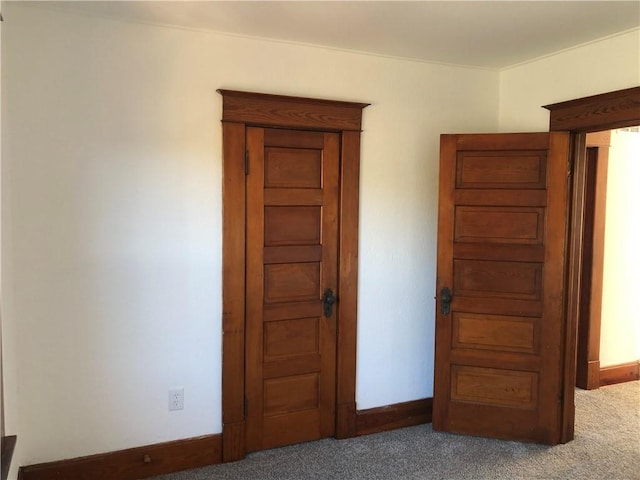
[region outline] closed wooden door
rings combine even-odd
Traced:
[[[249,127],[247,131],[248,167],[247,181],[246,298],[246,419],[247,449],[252,451],[333,436],[335,431],[336,379],[336,308],[322,297],[338,296],[338,210],[340,135],[336,133],[315,132]]]
[[[553,444],[561,440],[564,305],[568,186],[568,133],[530,134],[443,135],[441,139],[437,285],[436,346],[433,426],[436,430]]]

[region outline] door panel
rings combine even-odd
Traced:
[[[322,293],[330,287],[337,296],[337,233],[339,166],[339,134],[333,133],[294,131],[251,127],[247,129],[249,168],[247,179],[247,239],[246,348],[247,446],[249,451],[269,448],[335,435],[336,336],[336,312],[328,318],[323,313]]]
[[[472,243],[483,242],[502,244],[541,244],[544,224],[544,210],[539,208],[504,207],[492,206],[481,207],[468,206],[460,206],[456,208],[455,229],[455,242],[468,242]]]
[[[265,207],[265,246],[320,245],[320,230],[321,206],[298,206],[294,207],[278,206]]]
[[[265,187],[270,188],[321,188],[321,166],[322,158],[320,149],[299,149],[274,148],[272,147],[265,150]]]
[[[510,351],[528,353],[535,353],[536,349],[537,327],[535,320],[522,317],[466,313],[455,312],[452,316],[452,347],[456,349],[466,348],[471,349],[483,349],[497,351]]]
[[[537,390],[536,386],[538,378],[537,374],[533,372],[527,372],[455,365],[452,369],[451,401],[455,401],[491,405],[502,405],[523,408],[534,408]]]
[[[320,262],[311,262],[307,263],[294,263],[272,264],[264,266],[264,303],[272,303],[293,302],[307,300],[314,300],[318,295],[320,288]],[[295,304],[290,307],[295,309]]]
[[[560,441],[561,424],[562,352],[568,184],[568,134],[548,134],[443,135],[441,141],[437,290],[439,300],[436,317],[436,354],[433,426],[437,430],[554,444]],[[445,286],[451,290],[450,312],[444,313],[441,292]]]

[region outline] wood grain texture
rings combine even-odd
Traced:
[[[341,415],[337,420],[336,429],[336,438],[348,438],[356,435],[355,403],[356,399],[356,367],[358,280],[358,244],[359,204],[360,154],[360,132],[342,132],[340,201],[339,210],[339,281],[341,296],[338,306],[337,377],[336,393],[338,407],[342,406]]]
[[[222,291],[222,366],[222,411],[224,454],[225,461],[233,461],[244,457],[244,434],[238,435],[239,430],[244,432],[244,364],[245,270],[245,223],[236,220],[245,217],[245,130],[242,124],[222,123],[223,137],[223,204],[222,259],[223,280]],[[240,440],[243,446],[237,445]]]
[[[246,454],[246,422],[244,420],[232,423],[223,423],[223,430],[222,453],[222,462],[229,462],[238,461],[244,458]]]
[[[222,94],[224,99],[223,121],[236,122],[247,124],[265,126],[273,126],[341,131],[352,130],[359,131],[361,127],[361,110],[370,104],[282,96],[221,89],[217,91]]]
[[[320,222],[322,210],[320,206],[267,206],[264,213],[265,233],[265,246],[269,246],[320,245],[321,222]]]
[[[455,236],[456,242],[466,242],[475,243],[479,241],[491,243],[508,244],[542,244],[544,229],[544,209],[540,208],[506,207],[491,206],[475,207],[463,205],[457,208],[455,223]]]
[[[303,318],[265,322],[264,357],[273,360],[279,357],[307,354],[319,354],[319,317],[313,318]],[[290,341],[295,338],[295,342]]]
[[[535,353],[538,349],[537,341],[539,336],[538,329],[538,322],[531,318],[512,317],[508,316],[467,313],[454,313],[452,321],[453,336],[452,343],[453,348],[467,348],[509,351],[528,353]]]
[[[458,149],[464,151],[472,150],[476,152],[491,152],[497,150],[516,152],[529,152],[537,150],[545,150],[548,146],[548,133],[510,133],[498,139],[495,134],[455,135],[456,143]],[[442,134],[441,138],[447,136]]]
[[[592,337],[590,315],[591,299],[589,293],[591,286],[593,251],[593,240],[595,200],[596,173],[598,148],[587,148],[586,153],[587,157],[585,182],[585,210],[582,258],[582,265],[580,302],[578,314],[576,371],[576,386],[585,389],[594,389],[599,387],[599,378],[594,379],[589,370],[589,359],[592,353],[590,336]],[[596,354],[599,354],[599,339]],[[590,384],[590,379],[596,382]]]
[[[272,147],[265,150],[265,187],[270,188],[321,188],[322,179],[321,178],[322,166],[321,149],[281,148]]]
[[[604,367],[600,368],[599,374],[600,386],[610,385],[632,381],[640,380],[640,361],[636,361],[622,364]]]
[[[250,174],[246,176],[246,238],[243,242],[245,249],[246,268],[245,272],[246,278],[245,319],[245,370],[242,377],[245,387],[245,407],[247,451],[255,451],[263,448],[264,402],[263,350],[264,346],[263,319],[264,299],[269,289],[278,291],[278,280],[283,277],[276,272],[272,272],[271,279],[272,284],[269,288],[269,273],[266,268],[278,268],[282,265],[270,265],[265,268],[263,259],[265,231],[264,212],[264,128],[249,127],[246,131],[247,152]]]
[[[637,125],[640,117],[640,86],[631,88],[543,106],[550,111],[550,131],[593,132]]]
[[[545,251],[545,259],[543,277],[543,309],[541,329],[541,345],[544,345],[540,375],[541,379],[539,397],[539,416],[540,426],[544,425],[545,432],[538,435],[543,443],[556,444],[561,442],[562,420],[561,404],[557,401],[561,395],[563,375],[563,343],[565,332],[561,319],[565,316],[567,254],[566,241],[568,233],[569,205],[568,205],[570,181],[567,168],[570,152],[570,135],[564,132],[549,132],[547,180],[547,205]]]
[[[491,152],[486,151],[460,152],[460,158],[457,164],[456,188],[502,188],[506,186],[523,189],[539,189],[544,188],[546,181],[546,160],[543,154],[544,150],[536,151],[506,150]]]
[[[21,467],[19,477],[22,480],[135,480],[203,466],[222,463],[222,437],[218,434],[174,441],[78,458]]]
[[[576,386],[586,389],[596,389],[600,386],[599,373],[599,362],[604,262],[604,249],[608,156],[609,147],[589,147],[594,140],[593,134],[587,134],[585,201],[585,209],[582,258],[582,274],[577,339]],[[604,135],[600,135],[595,139],[599,142],[609,142],[610,131]]]
[[[423,399],[406,402],[363,410],[357,411],[357,436],[372,434],[390,430],[423,424],[431,422],[432,416],[432,397]]]
[[[586,374],[587,378],[586,382],[587,386],[586,389],[592,389],[600,387],[600,363],[599,359],[594,361],[588,361],[586,370],[587,370]]]
[[[580,292],[582,281],[582,259],[585,204],[586,162],[579,160],[585,156],[586,145],[585,140],[586,133],[571,135],[572,147],[571,156],[574,161],[573,167],[569,172],[572,185],[572,192],[570,200],[569,235],[568,241],[567,290],[567,300],[564,330],[564,375],[562,397],[562,442],[565,443],[574,439],[575,407],[576,362],[577,331],[580,302]]]
[[[450,402],[436,400],[448,398],[451,383],[450,368],[440,368],[440,365],[449,365],[452,340],[452,332],[448,325],[450,319],[441,313],[441,305],[438,299],[439,292],[445,287],[450,288],[453,283],[453,261],[442,262],[438,261],[436,288],[435,316],[436,322],[434,389],[433,416],[433,429],[440,430],[446,429]],[[457,135],[441,135],[440,144],[439,198],[438,207],[438,227],[437,258],[454,258],[454,222],[455,200],[456,166],[452,159],[456,157],[457,141]]]
[[[357,413],[355,401],[351,403],[338,404],[336,410],[336,430],[335,439],[343,439],[352,438],[357,436]]]
[[[489,405],[502,405],[511,407],[532,409],[536,408],[538,387],[538,374],[534,372],[529,372],[478,367],[470,367],[462,365],[455,365],[452,370],[451,391],[451,400],[462,402],[466,401]]]
[[[458,295],[465,296],[477,295],[482,296],[486,294],[497,297],[531,300],[540,300],[542,295],[542,263],[526,262],[471,260],[454,260],[454,276],[452,285]]]
[[[266,265],[264,267],[264,303],[280,303],[286,301],[292,302],[299,301],[312,301],[319,298],[320,284],[320,262],[306,262],[304,263],[289,263]]]

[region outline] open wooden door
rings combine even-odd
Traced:
[[[561,443],[566,259],[569,174],[569,133],[524,133],[511,134],[443,135],[441,139],[437,282],[436,343],[433,427],[437,430],[551,444]]]

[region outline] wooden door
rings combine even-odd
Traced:
[[[569,136],[564,133],[528,133],[524,134],[444,135],[441,139],[437,284],[436,345],[433,426],[436,430],[552,444],[561,442],[563,370],[565,275],[568,203],[568,158]]]
[[[338,209],[340,134],[251,127],[247,129],[248,169],[247,179],[246,300],[246,431],[248,452],[332,436],[335,432],[336,378],[336,307],[325,313],[323,296],[328,288],[338,297]]]

